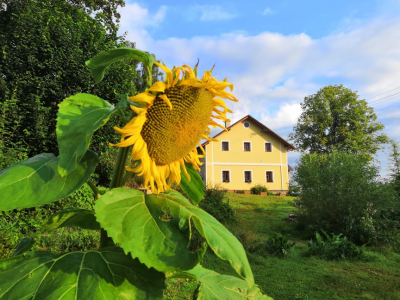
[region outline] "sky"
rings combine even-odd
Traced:
[[[400,141],[400,0],[329,1],[315,0],[300,1],[296,0],[284,1],[206,1],[126,1],[126,5],[119,10],[121,15],[120,34],[126,33],[126,39],[136,43],[136,48],[153,53],[169,67],[187,64],[193,66],[200,60],[199,75],[216,64],[213,74],[218,80],[228,79],[234,86],[233,94],[241,101],[236,103],[225,100],[234,113],[227,116],[234,122],[249,114],[287,140],[301,112],[300,104],[306,96],[313,94],[325,86],[340,84],[358,93],[360,99],[366,99],[377,115],[377,120],[385,125],[384,131],[392,140]],[[379,152],[376,158],[383,176],[387,173],[389,148],[386,144],[386,149]],[[300,156],[300,152],[290,152],[288,157],[290,166],[295,166]],[[220,130],[214,130],[211,134],[215,134]]]

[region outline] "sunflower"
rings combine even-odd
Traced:
[[[165,82],[158,81],[144,92],[129,98],[132,102],[139,103],[141,107],[131,106],[136,115],[122,128],[113,128],[121,134],[121,142],[112,146],[125,147],[133,145],[131,155],[134,160],[141,160],[140,165],[134,168],[126,167],[127,171],[138,173],[144,177],[144,186],[155,194],[170,189],[170,185],[175,182],[179,184],[181,179],[181,168],[189,178],[184,162],[191,163],[196,170],[200,170],[199,166],[203,164],[198,160],[206,155],[199,141],[205,139],[211,141],[216,140],[209,137],[210,131],[208,126],[226,128],[218,124],[215,119],[226,120],[226,112],[233,112],[228,109],[221,97],[234,101],[238,101],[231,93],[224,91],[228,87],[233,91],[233,85],[226,80],[218,82],[212,75],[212,70],[204,72],[202,79],[196,78],[197,64],[194,70],[186,65],[170,69],[163,64],[155,63],[165,72],[166,78]],[[198,154],[196,146],[200,147],[202,154]]]

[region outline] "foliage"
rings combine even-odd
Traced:
[[[400,153],[399,144],[392,140],[390,143],[391,147],[391,151],[389,157],[389,164],[390,162],[389,173],[390,179],[395,189],[399,196],[400,198]]]
[[[218,186],[213,188],[207,188],[205,191],[205,195],[203,200],[199,203],[199,207],[211,215],[215,218],[220,222],[224,224],[229,224],[235,221],[235,216],[233,211],[229,204],[229,199],[226,203],[225,199],[226,191],[221,189]]]
[[[294,133],[290,135],[289,139],[293,141],[295,146],[300,150],[312,153],[329,153],[335,148],[342,150],[361,154],[371,160],[373,155],[381,148],[381,144],[388,142],[388,138],[384,133],[378,134],[385,126],[381,123],[376,121],[377,117],[372,108],[368,106],[366,100],[359,100],[357,93],[340,85],[324,87],[315,94],[305,97],[304,102],[300,105],[303,111],[294,128]]]
[[[55,128],[58,106],[65,97],[81,92],[91,93],[108,100],[114,105],[119,101],[115,93],[134,95],[145,83],[144,70],[135,71],[143,66],[137,60],[127,59],[115,63],[106,70],[107,76],[101,83],[96,84],[89,70],[85,66],[85,62],[99,52],[123,46],[135,47],[133,43],[125,42],[123,38],[117,36],[118,18],[117,6],[125,4],[122,0],[105,1],[101,0],[90,1],[82,0],[23,0],[19,1],[5,1],[7,9],[0,12],[0,72],[0,107],[3,115],[0,119],[0,129],[3,128],[2,143],[0,141],[1,169],[18,160],[45,152],[58,154]],[[91,148],[105,158],[96,168],[98,184],[108,185],[112,168],[109,162],[109,143],[118,141],[112,126],[121,124],[118,119],[112,119],[109,126],[100,128],[95,134]],[[153,76],[160,76],[157,67],[153,66]]]
[[[281,257],[287,256],[288,252],[295,244],[294,242],[289,242],[289,237],[280,233],[276,233],[270,237],[265,241],[257,244],[251,249],[251,252],[264,256],[267,254],[274,256]]]
[[[380,236],[388,233],[378,232],[380,221],[382,223],[381,212],[397,208],[399,204],[391,185],[378,182],[379,177],[377,168],[368,162],[366,157],[352,153],[347,153],[335,150],[331,153],[322,155],[312,154],[303,155],[296,169],[295,179],[302,191],[300,198],[297,202],[299,213],[297,218],[300,223],[314,231],[320,229],[337,234],[342,233],[352,241],[358,244],[381,242]]]
[[[81,230],[98,230],[100,235],[99,249],[63,249],[71,252],[57,253],[46,251],[30,252],[31,245],[36,251],[36,246],[31,239],[22,239],[15,256],[0,261],[0,279],[3,287],[0,291],[0,298],[36,298],[57,299],[64,297],[78,299],[121,299],[128,296],[135,299],[158,299],[162,297],[166,278],[192,278],[200,282],[197,298],[210,297],[208,289],[212,288],[212,294],[219,298],[234,296],[238,299],[245,299],[249,296],[256,299],[269,299],[257,288],[244,248],[230,231],[211,215],[192,203],[196,203],[205,186],[199,182],[200,175],[196,172],[190,172],[191,179],[182,187],[192,202],[175,190],[150,195],[123,187],[130,174],[125,169],[131,147],[120,147],[116,160],[109,189],[100,191],[93,182],[88,181],[100,158],[89,147],[96,131],[118,116],[124,124],[130,120],[125,117],[133,105],[139,107],[142,103],[131,103],[126,94],[118,95],[119,101],[115,106],[100,97],[80,92],[64,100],[59,109],[56,128],[59,156],[44,153],[15,164],[0,172],[0,191],[7,201],[0,202],[0,209],[20,213],[14,209],[33,210],[42,205],[52,203],[75,192],[86,182],[92,190],[95,201],[94,208],[78,207],[66,207],[43,220],[41,230],[52,232],[74,228]],[[140,60],[148,71],[153,69],[154,55],[131,48],[117,48],[100,54],[87,62],[97,82],[102,79],[106,67],[119,60],[132,59]],[[222,260],[228,263],[237,276],[224,275],[199,267],[208,246]],[[198,250],[190,247],[195,231],[205,240]],[[146,87],[151,85],[152,73],[146,76]]]
[[[268,190],[266,186],[264,185],[258,184],[256,185],[250,189],[252,195],[253,194],[260,195],[262,191],[263,192],[268,192]]]
[[[324,235],[326,240],[316,231],[315,237],[315,241],[311,240],[308,243],[308,251],[310,255],[317,256],[321,258],[329,260],[342,259],[350,259],[361,258],[364,254],[364,246],[360,247],[357,246],[341,234],[338,235],[332,234],[332,237],[323,230],[321,230]]]
[[[300,187],[295,184],[294,182],[290,182],[289,184],[289,188],[287,194],[287,196],[299,196],[301,192],[301,191]]]

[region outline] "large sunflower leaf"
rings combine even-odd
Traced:
[[[190,252],[187,248],[190,242],[190,235],[193,229],[191,223],[193,223],[200,234],[204,237],[215,254],[222,259],[228,261],[238,274],[246,280],[251,287],[254,283],[254,278],[243,247],[239,242],[226,228],[210,215],[201,209],[193,205],[189,201],[176,191],[170,191],[166,193],[157,195],[145,195],[137,191],[121,188],[117,188],[108,192],[97,201],[95,208],[97,219],[109,236],[127,252],[131,252],[133,257],[137,257],[149,267],[153,267],[160,271],[166,271],[171,272],[191,269],[201,260],[204,250],[200,249],[195,253]]]
[[[59,105],[56,130],[59,149],[59,163],[58,170],[61,175],[65,176],[76,168],[83,156],[89,148],[90,141],[93,133],[106,123],[114,111],[113,105],[95,95],[79,93],[66,99]]]
[[[236,277],[227,275],[222,275],[214,271],[206,269],[199,265],[194,268],[194,269],[184,272],[196,277],[200,284],[196,292],[197,296],[197,299],[219,299],[242,300],[256,299],[265,300],[273,300],[272,298],[262,294],[259,288],[255,284],[251,287],[248,286],[247,282]]]
[[[245,250],[241,244],[232,233],[212,216],[200,208],[189,203],[188,200],[175,190],[172,190],[160,195],[169,198],[180,206],[179,218],[182,219],[191,220],[199,232],[206,240],[210,247],[218,257],[229,262],[238,275],[245,279],[250,286],[254,286],[254,277],[248,261]]]
[[[204,189],[205,189],[203,180],[202,179],[199,174],[199,172],[194,169],[191,163],[185,163],[185,166],[187,171],[190,176],[190,181],[189,179],[181,167],[181,179],[180,186],[182,189],[193,202],[196,206],[203,198],[204,200]]]
[[[142,62],[151,76],[151,72],[154,61],[156,60],[154,55],[137,49],[125,47],[119,47],[121,48],[114,49],[107,51],[102,52],[97,55],[90,60],[86,62],[87,67],[89,67],[96,82],[97,83],[103,79],[106,68],[113,63],[125,59],[133,59]]]
[[[88,150],[75,170],[62,178],[58,172],[58,158],[51,154],[44,153],[24,161],[14,164],[0,172],[0,193],[1,197],[0,206],[0,211],[5,211],[13,209],[20,209],[38,206],[53,202],[69,195],[82,186],[88,179],[93,172],[98,162],[98,158],[95,152]]]
[[[112,247],[96,251],[80,252],[72,252],[61,254],[56,254],[49,252],[32,252],[0,261],[0,299],[43,299],[72,300],[80,299],[84,300],[113,299],[161,299],[163,292],[165,275],[147,267],[132,257],[124,254],[122,248]]]
[[[188,219],[181,219],[179,215],[180,206],[171,200],[169,196],[145,195],[140,191],[123,188],[116,188],[103,195],[97,200],[95,208],[97,220],[106,231],[109,236],[124,249],[126,253],[130,252],[133,257],[138,257],[141,262],[160,271],[169,271],[169,272],[192,269],[202,258],[206,249],[206,245],[194,252],[188,250],[190,231]]]
[[[87,209],[71,207],[66,209],[62,210],[49,218],[42,225],[43,229],[48,230],[48,231],[57,229],[63,227],[79,227],[84,229],[97,230],[101,230],[100,224],[96,220],[93,210],[87,210]]]

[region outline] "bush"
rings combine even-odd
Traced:
[[[262,191],[263,192],[268,192],[268,190],[266,186],[264,185],[258,184],[256,185],[249,190],[251,190],[251,194],[260,195]]]
[[[295,185],[291,183],[289,185],[288,193],[287,191],[287,196],[299,196],[301,193],[300,187]]]
[[[342,237],[342,234],[337,235],[333,234],[331,238],[324,230],[321,230],[325,236],[326,240],[317,232],[315,235],[315,241],[311,240],[308,243],[308,252],[310,255],[317,256],[320,258],[329,260],[346,259],[350,259],[361,258],[364,253],[364,246],[360,247],[357,246],[346,238],[347,237]]]
[[[227,191],[216,188],[207,188],[205,192],[205,198],[200,202],[199,207],[201,208],[211,215],[221,223],[228,224],[234,222],[235,220],[234,212],[229,204],[229,200],[225,203],[224,198]]]
[[[0,223],[0,244],[3,244],[6,249],[0,250],[0,257],[6,257],[10,249],[14,249],[23,237],[34,237],[36,233],[40,231],[41,225],[46,219],[63,209],[69,207],[79,207],[89,209],[93,209],[94,205],[94,196],[92,190],[86,185],[85,185],[71,195],[56,202],[39,207],[29,208],[19,210],[5,211],[0,212],[2,220]],[[76,248],[77,246],[70,245],[71,248]]]
[[[293,243],[289,242],[289,240],[287,236],[283,235],[280,233],[275,233],[272,237],[268,238],[268,240],[264,242],[261,242],[255,245],[250,251],[250,252],[258,254],[262,256],[264,256],[267,254],[274,256],[283,257],[287,255],[289,250],[295,245],[294,241]]]
[[[387,222],[387,219],[382,218],[382,212],[389,210],[395,210],[399,205],[396,195],[391,185],[378,182],[379,177],[377,168],[369,163],[367,159],[357,154],[335,151],[331,153],[322,155],[312,154],[303,155],[296,169],[295,180],[301,188],[300,200],[296,202],[299,209],[297,221],[314,232],[320,229],[337,234],[342,233],[357,244],[384,242],[381,237],[390,233],[380,230],[380,222]]]

